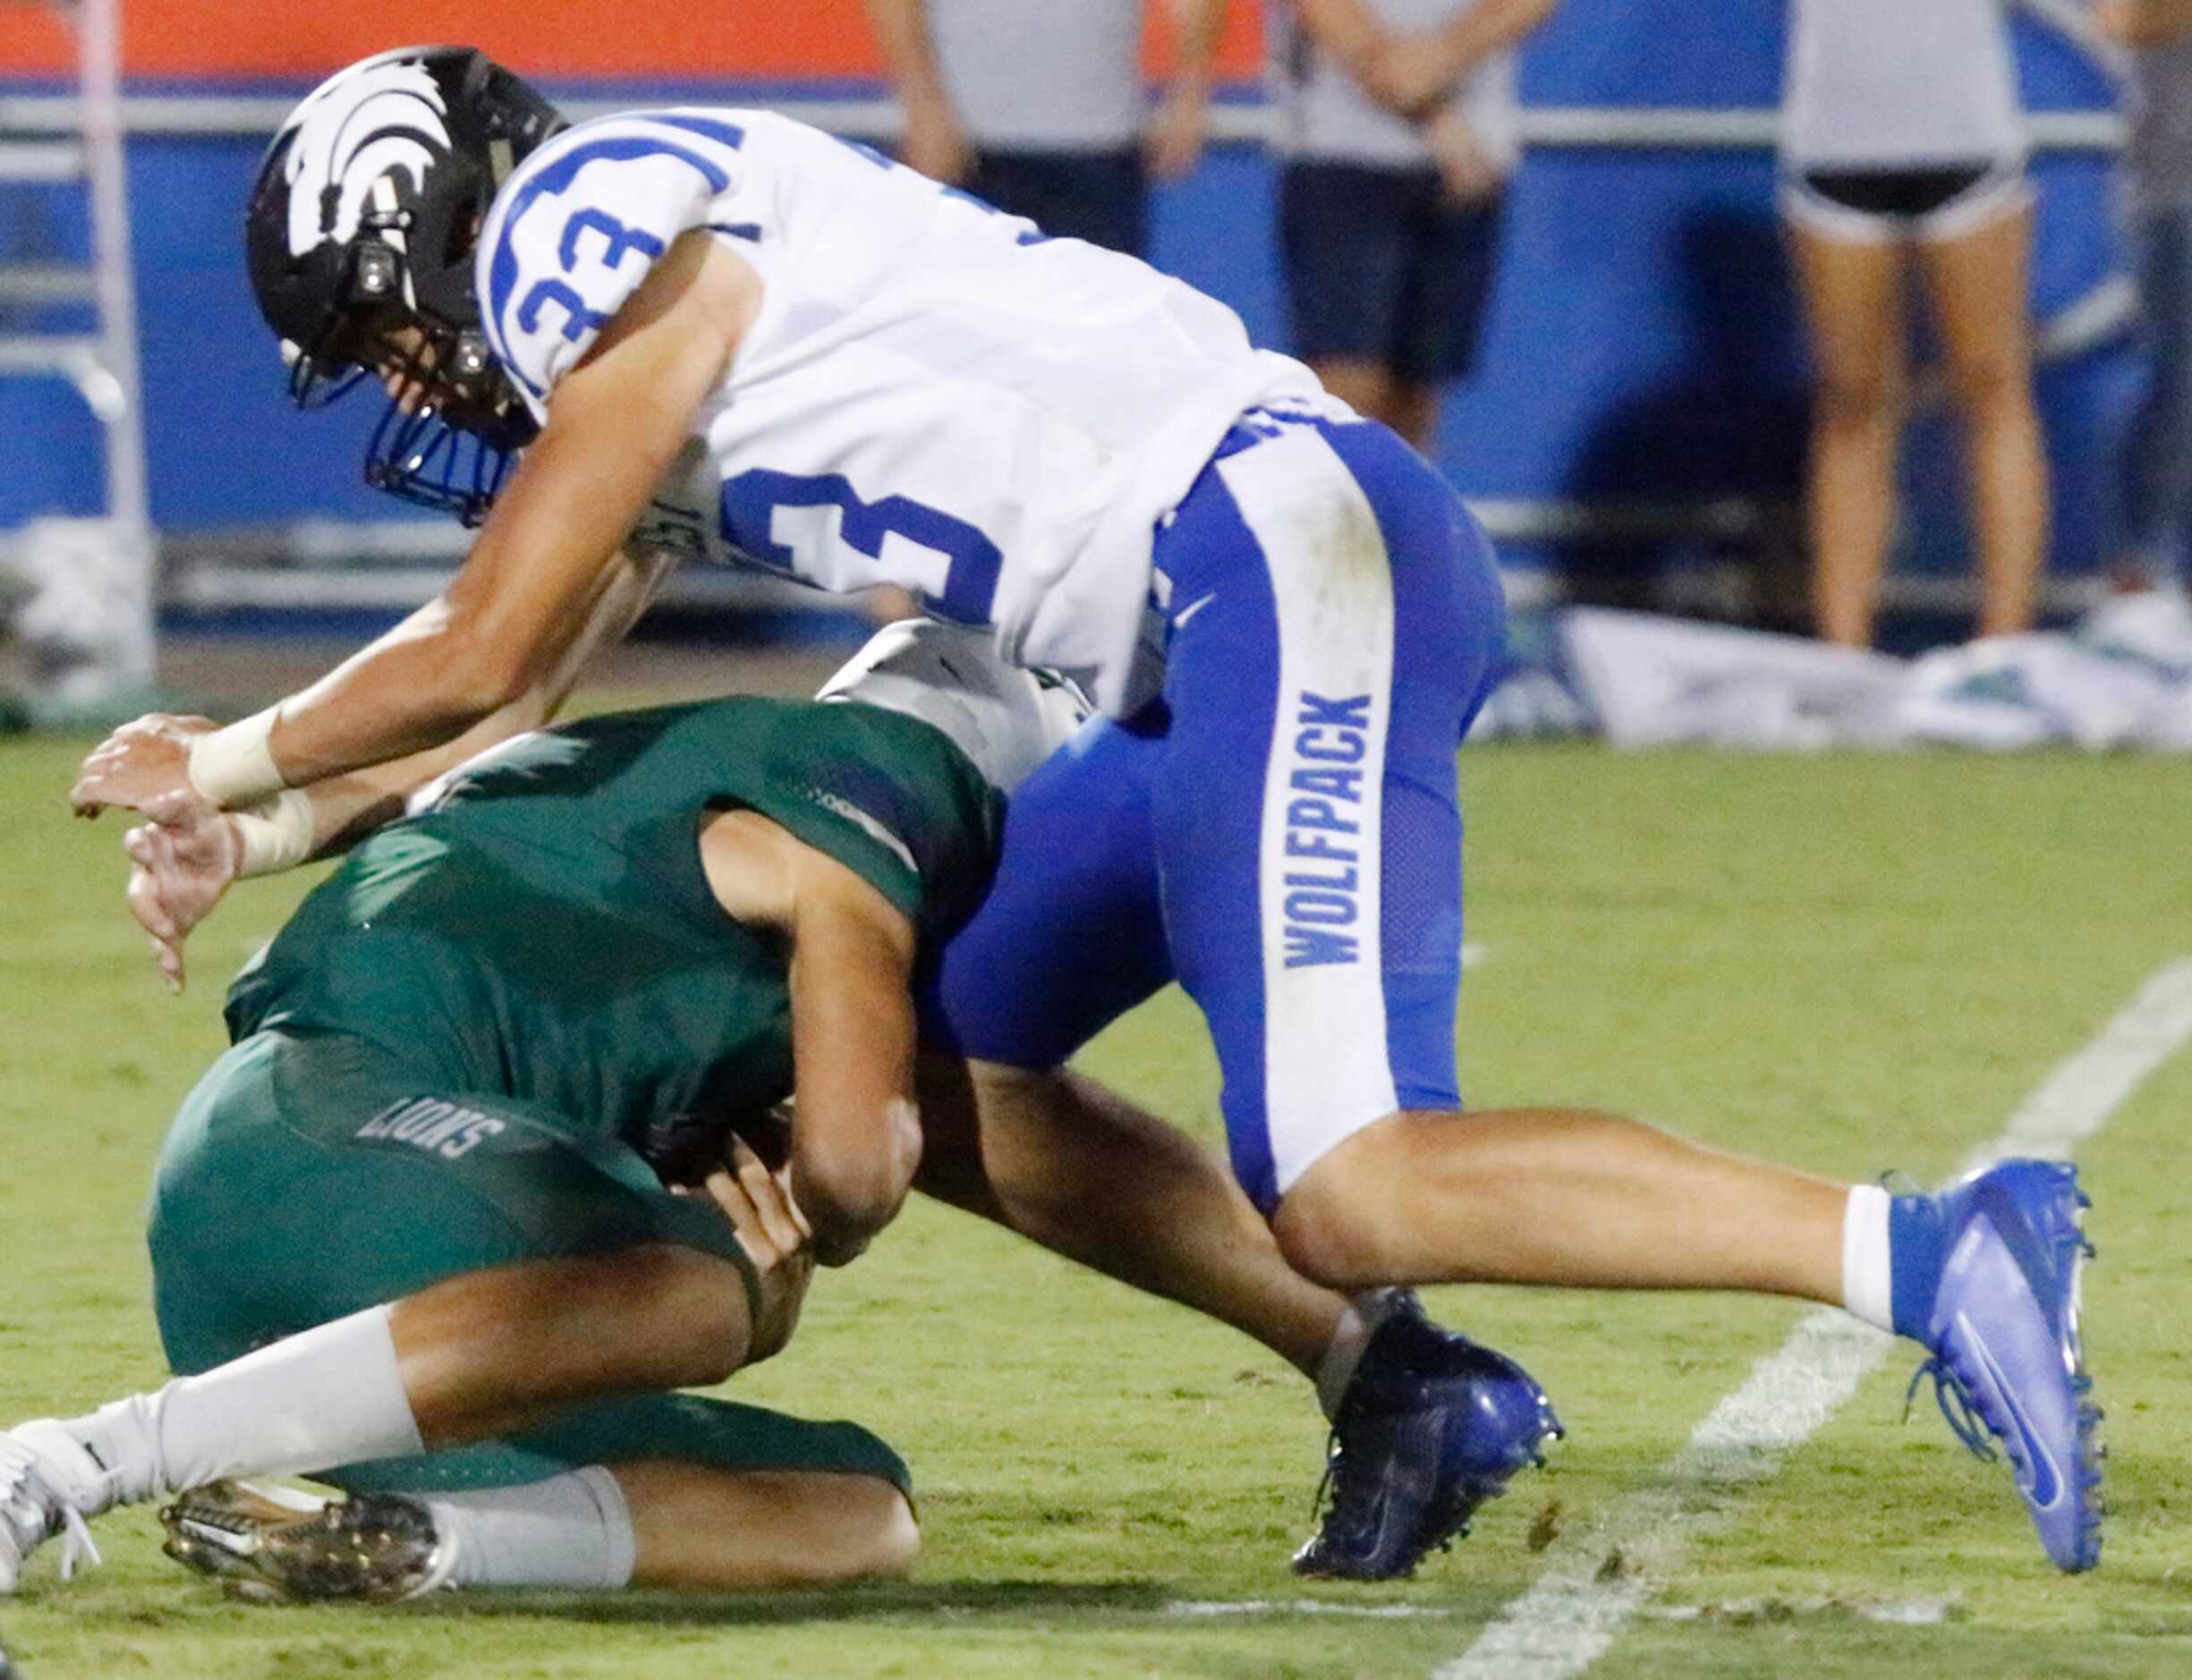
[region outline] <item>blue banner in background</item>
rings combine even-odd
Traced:
[[[1805,348],[1773,203],[1771,156],[1763,146],[1533,144],[1508,199],[1508,236],[1479,373],[1450,400],[1440,454],[1467,496],[1516,505],[1685,504],[1737,496],[1795,501],[1804,457]],[[130,141],[130,168],[154,517],[165,531],[185,534],[317,519],[389,521],[406,510],[359,482],[360,460],[378,405],[369,394],[314,415],[290,411],[274,345],[253,310],[241,264],[241,210],[264,136],[145,132]],[[1525,55],[1525,102],[1536,111],[1763,111],[1779,97],[1781,9],[1755,0],[1568,0]],[[1285,324],[1274,242],[1272,169],[1258,148],[1216,147],[1195,178],[1159,194],[1155,259],[1240,310],[1259,341],[1284,347]],[[2056,570],[2090,570],[2102,559],[2116,438],[2142,374],[2136,344],[2122,332],[2044,368],[2040,386],[2056,483]],[[11,470],[0,478],[0,526],[50,511],[93,512],[99,503],[99,430],[65,387],[0,380],[0,424]],[[2032,292],[2043,324],[2091,296],[2120,267],[2105,149],[2051,149],[2035,160],[2041,200]],[[1913,428],[1905,565],[1959,570],[1965,563],[1953,428],[1936,417]],[[2034,112],[2106,112],[2112,89],[2084,54],[2029,18],[2017,26],[2026,99]],[[48,187],[0,186],[0,260],[81,254],[84,231],[70,194]],[[1503,544],[1510,564],[1568,563],[1642,568],[1689,557],[1695,545],[1622,541]],[[747,85],[721,97],[763,104],[769,90]],[[586,89],[643,103],[651,89]]]

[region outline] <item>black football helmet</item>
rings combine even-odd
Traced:
[[[283,343],[293,399],[302,408],[334,401],[370,373],[391,380],[398,391],[368,446],[367,482],[477,524],[492,501],[515,454],[537,429],[527,406],[489,350],[473,287],[473,247],[492,199],[516,163],[567,124],[561,114],[523,81],[469,47],[424,46],[395,49],[354,64],[316,89],[289,115],[263,159],[246,216],[246,250],[251,283],[261,313]]]

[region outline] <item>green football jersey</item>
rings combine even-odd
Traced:
[[[234,1039],[272,1027],[294,1035],[343,1034],[419,1089],[505,1094],[564,1117],[580,1131],[641,1146],[653,1127],[760,1110],[789,1093],[792,1072],[786,949],[780,937],[727,918],[707,887],[696,841],[702,812],[748,807],[855,870],[910,918],[926,946],[969,913],[988,885],[1001,824],[1002,802],[960,751],[929,724],[864,705],[735,699],[603,717],[513,741],[456,772],[425,810],[378,832],[357,847],[231,987],[225,1016]]]

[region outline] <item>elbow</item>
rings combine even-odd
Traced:
[[[904,1201],[906,1187],[873,1162],[834,1167],[826,1166],[800,1175],[797,1198],[813,1229],[818,1254],[826,1259],[833,1253],[855,1253],[891,1222]]]
[[[813,1227],[818,1255],[827,1260],[836,1252],[849,1259],[892,1221],[904,1201],[919,1164],[922,1143],[918,1116],[912,1103],[901,1100],[892,1103],[875,1146],[855,1149],[807,1147],[796,1150],[794,1175],[797,1201]]]

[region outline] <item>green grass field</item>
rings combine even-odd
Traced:
[[[867,1421],[907,1454],[922,1487],[928,1550],[911,1583],[827,1598],[489,1597],[393,1611],[244,1609],[162,1559],[142,1515],[102,1524],[106,1565],[64,1590],[43,1558],[20,1599],[0,1602],[0,1640],[32,1680],[116,1676],[913,1675],[1423,1676],[1466,1650],[1483,1624],[1624,1497],[1652,1487],[1697,1421],[1783,1338],[1800,1308],[1741,1299],[1453,1290],[1433,1295],[1440,1313],[1521,1357],[1554,1392],[1571,1438],[1413,1584],[1304,1591],[1283,1567],[1307,1522],[1323,1433],[1305,1385],[1237,1336],[1068,1268],[957,1215],[919,1205],[855,1268],[819,1284],[793,1349],[733,1390],[784,1407]],[[2192,939],[2186,768],[2124,760],[1615,756],[1596,750],[1500,748],[1466,754],[1471,939],[1483,945],[1459,1025],[1472,1098],[1604,1104],[1837,1175],[1943,1175]],[[2184,1167],[2191,1053],[2149,1079],[2083,1151],[2103,1259],[2087,1277],[2088,1347],[2109,1413],[2111,1522],[2103,1570],[2071,1581],[2046,1566],[2002,1468],[1969,1461],[1926,1405],[1901,1428],[1901,1350],[1773,1479],[1723,1498],[1717,1525],[1655,1577],[1653,1603],[1590,1672],[1597,1676],[2192,1674],[2192,1183]],[[218,983],[295,897],[298,881],[251,886],[200,936],[187,997],[161,994],[119,903],[118,825],[72,825],[60,799],[81,742],[0,744],[0,800],[20,815],[1,852],[0,1420],[73,1410],[158,1379],[140,1219],[150,1156],[173,1103],[219,1046]],[[1216,1075],[1191,1009],[1166,997],[1093,1048],[1086,1065],[1212,1139]],[[1916,1607],[1937,1618],[1919,1626],[1877,1619]]]

